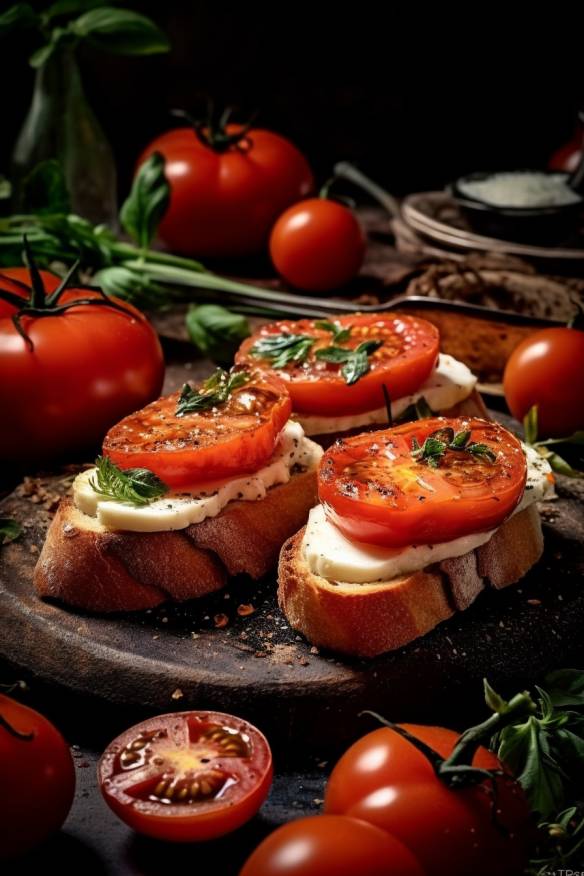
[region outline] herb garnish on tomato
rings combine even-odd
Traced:
[[[201,392],[194,389],[187,383],[184,384],[179,397],[176,412],[176,416],[183,416],[189,413],[207,410],[225,403],[234,391],[247,383],[251,376],[245,371],[238,371],[230,373],[218,368],[213,375],[204,382]]]
[[[114,500],[137,506],[143,506],[162,496],[168,491],[168,487],[151,471],[141,468],[137,468],[122,470],[107,457],[101,455],[96,461],[96,470],[95,477],[91,477],[89,481],[91,488],[99,495]]]
[[[453,429],[448,427],[437,430],[425,439],[424,443],[421,447],[416,437],[412,437],[412,449],[411,454],[413,458],[433,468],[437,468],[447,451],[466,452],[485,459],[491,462],[496,462],[496,454],[485,444],[474,442],[469,443],[471,435],[471,430],[462,431],[455,434]]]

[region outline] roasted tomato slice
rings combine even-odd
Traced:
[[[437,328],[425,320],[406,315],[355,314],[328,320],[338,331],[351,330],[347,337],[337,339],[333,330],[322,327],[327,321],[318,320],[282,321],[264,326],[242,343],[235,362],[249,365],[253,363],[272,368],[287,382],[294,410],[303,413],[334,415],[359,413],[384,407],[383,384],[392,398],[396,399],[412,394],[426,381],[436,363],[439,351],[439,333]],[[339,347],[344,350],[355,350],[366,341],[379,342],[380,346],[368,355],[368,371],[355,382],[349,385],[342,371],[344,365],[319,358],[326,347]],[[258,353],[266,349],[265,341],[271,337],[286,334],[301,338],[284,359],[298,351],[298,357],[279,367],[276,355],[263,356]]]
[[[267,740],[255,727],[242,719],[217,712],[199,711],[169,714],[149,719],[129,729],[110,744],[102,756],[98,768],[98,780],[106,802],[121,819],[137,832],[160,839],[183,842],[211,839],[231,832],[246,822],[256,813],[268,794],[273,774],[271,753]]]
[[[163,397],[122,420],[108,432],[103,444],[103,453],[122,468],[146,468],[154,472],[168,485],[175,488],[226,478],[258,470],[272,455],[280,433],[291,413],[291,401],[285,385],[274,376],[256,370],[247,372],[248,379],[232,391],[225,401],[215,406],[178,415],[180,392]]]
[[[523,494],[527,471],[525,455],[518,439],[497,423],[476,418],[437,418],[422,420],[336,442],[323,456],[319,473],[319,495],[329,519],[350,539],[392,548],[401,548],[415,544],[434,544],[449,541],[468,534],[495,529],[513,511]]]

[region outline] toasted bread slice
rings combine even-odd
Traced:
[[[34,585],[39,596],[55,598],[75,607],[96,612],[130,611],[150,608],[168,600],[181,601],[205,595],[224,587],[229,574],[246,573],[257,580],[275,566],[282,543],[305,523],[309,509],[317,502],[316,469],[294,472],[288,483],[271,487],[263,499],[258,501],[235,501],[228,504],[218,516],[176,531],[147,533],[108,530],[95,519],[80,512],[69,498],[63,499],[51,524],[34,573]]]
[[[503,523],[488,543],[464,556],[447,560],[436,566],[388,581],[369,584],[351,584],[329,581],[311,572],[302,553],[303,529],[287,541],[280,553],[278,603],[291,625],[316,645],[349,655],[372,657],[403,646],[470,605],[483,589],[491,584],[499,588],[515,583],[539,560],[543,549],[540,517],[536,507],[532,505]]]

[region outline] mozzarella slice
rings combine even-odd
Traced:
[[[181,529],[210,517],[216,517],[226,505],[232,500],[255,501],[264,498],[269,487],[290,481],[292,467],[297,465],[311,469],[317,465],[322,455],[322,448],[305,437],[301,425],[288,420],[272,458],[260,471],[236,478],[199,486],[187,491],[170,493],[144,506],[136,506],[108,499],[96,493],[91,484],[95,480],[96,470],[91,469],[78,475],[73,484],[73,497],[76,507],[85,514],[97,518],[98,522],[110,529],[144,532],[166,531]]]
[[[329,580],[345,583],[370,583],[387,580],[420,570],[445,559],[461,556],[487,542],[492,536],[495,530],[468,535],[449,542],[431,545],[417,545],[399,549],[386,549],[347,539],[326,517],[321,504],[311,510],[302,545],[303,554],[311,572]],[[522,499],[513,513],[517,513],[535,502],[548,497],[553,491],[550,466],[535,450],[524,445],[527,464],[527,477],[526,486]]]
[[[432,410],[436,412],[447,410],[469,396],[475,387],[477,379],[465,364],[446,354],[440,353],[437,365],[424,384],[414,394],[397,399],[392,399],[392,413],[395,418],[399,418],[407,408],[424,397]],[[339,416],[325,416],[295,413],[294,418],[301,423],[307,435],[313,435],[338,433],[375,424],[387,424],[387,414],[386,407],[377,409],[359,414]]]

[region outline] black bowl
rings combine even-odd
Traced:
[[[500,239],[533,244],[558,244],[567,240],[576,228],[583,213],[584,198],[572,203],[542,207],[507,207],[495,206],[480,199],[472,197],[461,190],[460,186],[469,182],[482,181],[499,173],[476,172],[460,178],[451,184],[447,188],[474,231],[480,234]],[[537,171],[537,172],[558,175],[557,171]],[[532,173],[536,171],[523,170],[516,173]]]

